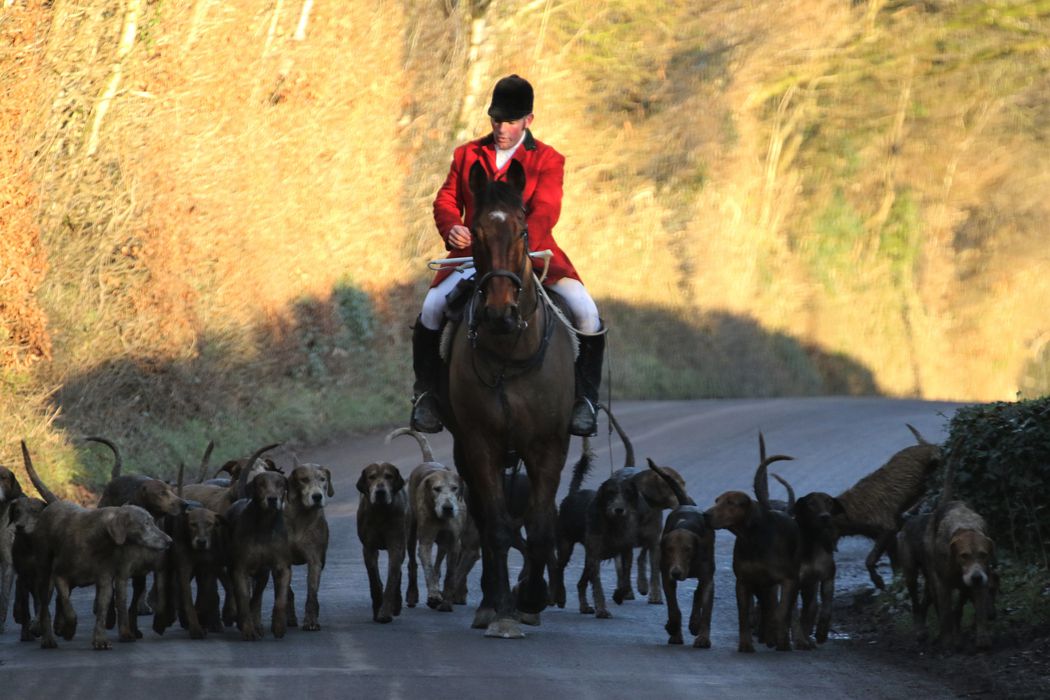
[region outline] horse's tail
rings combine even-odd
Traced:
[[[24,466],[31,481],[46,503],[50,504],[59,500],[57,496],[52,492],[49,489],[34,469],[30,455],[24,440],[22,440],[21,444]]]
[[[665,482],[674,494],[679,505],[696,506],[695,500],[691,499],[678,482],[653,462],[651,458],[647,458],[649,468],[658,474]]]
[[[614,415],[606,405],[600,402],[596,402],[597,407],[604,411],[607,415],[611,424],[621,438],[625,448],[625,461],[624,468],[636,466],[634,449],[630,440]]]
[[[84,438],[85,441],[97,442],[106,445],[113,452],[115,461],[111,471],[111,480],[118,478],[121,474],[122,468],[122,458],[116,445],[111,441],[105,438],[98,436],[89,436]]]
[[[422,452],[424,462],[434,462],[434,456],[426,436],[408,427],[396,429],[387,435],[384,442],[388,444],[396,437],[403,435],[410,435],[416,440],[420,447]]]
[[[573,475],[569,487],[569,494],[576,493],[580,488],[586,476],[593,464],[594,454],[588,437],[584,437],[582,445],[582,454],[576,463],[573,467]]]

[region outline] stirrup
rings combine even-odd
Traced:
[[[410,422],[410,427],[417,432],[428,433],[437,433],[442,431],[443,425],[438,415],[438,408],[436,399],[432,393],[428,391],[420,394],[414,399]]]
[[[581,396],[576,399],[572,411],[569,431],[571,435],[583,437],[592,437],[597,435],[597,412],[594,403],[586,397]]]

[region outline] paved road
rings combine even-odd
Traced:
[[[598,699],[650,697],[793,698],[935,698],[956,696],[942,681],[883,664],[834,638],[815,652],[779,653],[763,649],[750,656],[736,653],[735,610],[731,564],[732,535],[719,533],[715,607],[710,650],[666,646],[664,607],[637,600],[613,607],[610,621],[579,615],[571,599],[567,609],[544,612],[541,627],[529,628],[526,640],[490,640],[468,627],[479,596],[477,567],[471,580],[471,607],[440,614],[425,607],[408,609],[390,625],[373,624],[354,518],[357,501],[354,485],[362,467],[373,461],[392,461],[406,473],[419,461],[418,449],[409,437],[385,446],[379,434],[346,439],[308,451],[300,457],[332,466],[338,495],[327,509],[334,534],[321,590],[321,632],[290,630],[285,639],[243,643],[234,629],[198,642],[177,628],[160,637],[147,630],[145,639],[101,653],[90,650],[90,592],[79,588],[74,599],[82,621],[77,638],[50,652],[20,641],[10,627],[0,638],[0,698],[262,698],[331,697],[520,698],[573,696]],[[776,465],[800,495],[810,490],[841,491],[913,440],[904,423],[911,423],[931,439],[940,439],[955,404],[869,399],[804,399],[621,403],[613,407],[634,443],[640,460],[647,456],[681,470],[697,503],[708,504],[725,489],[749,489],[757,461],[757,431],[763,430],[770,451],[794,455],[797,461]],[[839,595],[868,584],[861,565],[869,543],[851,538],[841,545]],[[622,446],[602,433],[591,486],[623,462]],[[451,448],[446,433],[432,438],[437,459],[451,463]],[[574,584],[584,557],[578,550],[566,578]],[[608,592],[612,587],[612,566],[602,567]],[[293,579],[297,591],[304,591],[302,571]],[[579,452],[575,441],[570,464]]]

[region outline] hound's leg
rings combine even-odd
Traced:
[[[319,601],[318,592],[323,566],[320,561],[315,558],[308,561],[307,580],[307,597],[304,618],[301,630],[306,631],[318,631],[322,628],[319,623]],[[295,614],[291,601],[291,589],[289,585],[289,615]]]
[[[253,641],[261,639],[262,635],[255,625],[250,603],[249,584],[249,577],[246,571],[235,568],[232,575],[232,581],[236,599],[236,609],[238,621],[243,641]]]
[[[650,590],[648,571],[656,568],[655,564],[649,569],[647,569],[647,565],[651,560],[651,551],[649,545],[643,545],[639,550],[637,561],[636,586],[639,593],[644,596],[649,595]]]
[[[406,551],[408,558],[408,578],[406,596],[406,602],[408,607],[415,607],[418,603],[419,595],[417,577],[418,577],[416,552],[417,544],[417,528],[414,519],[409,522]]]
[[[274,588],[274,604],[271,622],[271,630],[275,638],[283,638],[286,632],[287,624],[287,613],[291,574],[291,566],[273,568]]]
[[[95,650],[110,650],[111,646],[106,634],[106,616],[113,594],[113,579],[107,576],[102,576],[96,583],[96,594],[93,607],[95,622],[92,639],[92,645]],[[121,603],[126,603],[126,593]],[[128,611],[124,608],[125,616]]]
[[[442,599],[438,581],[438,576],[433,559],[433,551],[436,533],[430,532],[429,528],[424,532],[420,533],[417,554],[423,569],[427,592],[427,606],[435,610],[441,605]]]
[[[738,612],[738,623],[739,631],[738,652],[753,653],[755,649],[752,641],[751,622],[752,606],[752,592],[748,586],[738,580],[736,584],[736,597]]]
[[[697,648],[711,648],[710,631],[714,591],[714,583],[713,576],[706,577],[702,575],[694,592],[693,608],[690,620],[689,630],[695,637],[693,646]]]
[[[816,641],[822,644],[827,641],[829,635],[833,604],[835,581],[834,576],[824,579],[820,584],[820,605],[816,629]]]
[[[662,555],[660,545],[657,543],[646,548],[650,562],[650,582],[648,592],[648,603],[654,605],[659,605],[664,603],[661,593],[663,589],[661,585],[662,569]],[[640,563],[639,565],[639,573],[641,573]]]
[[[383,602],[383,586],[380,578],[378,566],[379,549],[364,548],[363,557],[365,567],[369,582],[369,590],[372,607],[373,621],[387,623],[391,621],[392,617],[388,609],[380,620],[380,612]]]
[[[677,598],[677,581],[671,577],[664,577],[663,584],[667,607],[667,621],[665,625],[665,629],[669,636],[668,644],[673,645],[680,645],[684,643],[681,628],[682,617]]]
[[[625,600],[633,600],[635,596],[631,587],[631,572],[633,560],[633,548],[628,546],[619,556],[615,557],[617,585],[612,596],[614,602],[619,606]]]

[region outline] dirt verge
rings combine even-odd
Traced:
[[[907,603],[901,604],[893,592],[876,593],[868,586],[837,595],[833,627],[843,638],[837,642],[848,644],[860,653],[868,654],[942,678],[961,697],[977,697],[1015,700],[1044,699],[1050,697],[1050,624],[1029,624],[1021,610],[1001,609],[993,648],[987,652],[974,652],[972,636],[967,639],[967,646],[962,652],[945,652],[930,642],[919,642],[912,627]]]

